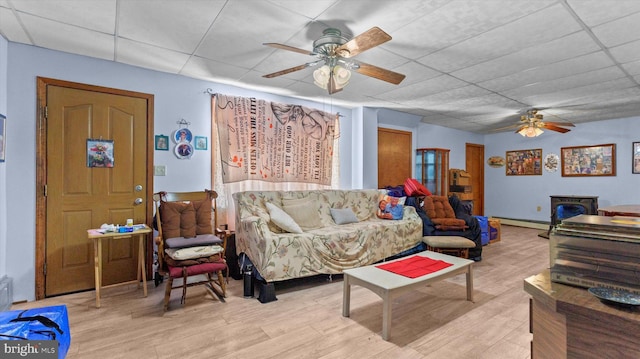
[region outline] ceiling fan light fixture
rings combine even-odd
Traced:
[[[536,137],[542,134],[544,131],[537,127],[533,126],[529,126],[522,128],[518,133],[524,137]]]
[[[327,89],[331,76],[331,71],[333,72],[333,76],[336,85],[336,89],[341,89],[346,86],[349,82],[351,76],[351,72],[343,66],[335,65],[331,70],[328,65],[324,65],[317,69],[313,72],[314,84],[319,87],[323,89]]]

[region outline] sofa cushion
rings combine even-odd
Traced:
[[[335,223],[339,225],[358,222],[358,219],[355,214],[351,208],[344,208],[340,209],[336,208],[331,208],[330,211],[333,219]]]
[[[266,206],[269,212],[270,218],[271,216],[271,221],[283,230],[290,233],[303,233],[302,229],[290,215],[275,205],[271,203],[267,202]]]
[[[320,228],[322,227],[319,214],[319,207],[318,203],[309,197],[303,198],[283,198],[282,201],[284,211],[289,214],[300,227],[304,231]]]
[[[196,212],[193,206],[190,202],[161,202],[160,207],[160,214],[162,222],[162,229],[164,238],[182,237],[191,238],[196,236]]]

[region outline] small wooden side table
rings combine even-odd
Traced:
[[[88,239],[93,240],[94,248],[95,289],[96,293],[96,308],[101,308],[100,297],[100,292],[102,288],[107,288],[102,286],[102,240],[112,238],[128,238],[138,237],[139,248],[138,261],[137,280],[114,284],[107,287],[136,283],[140,286],[140,279],[142,279],[144,297],[147,297],[147,293],[145,259],[145,243],[146,235],[153,230],[145,224],[143,228],[137,228],[132,232],[112,232],[102,233],[97,229],[87,229]]]

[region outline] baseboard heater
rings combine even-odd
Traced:
[[[538,229],[547,230],[549,229],[550,222],[538,221],[530,220],[518,219],[499,217],[490,217],[499,219],[501,224],[506,225],[518,226],[521,227]]]

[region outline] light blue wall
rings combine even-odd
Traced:
[[[10,117],[7,111],[7,92],[8,88],[7,79],[8,42],[4,37],[0,36],[0,114]],[[6,232],[7,224],[7,204],[5,200],[0,200],[0,278],[6,275],[7,231]],[[0,163],[0,198],[6,198],[6,163]]]
[[[211,131],[211,104],[210,95],[204,92],[208,89],[223,94],[262,98],[266,100],[295,104],[322,109],[327,108],[325,104],[283,97],[151,70],[15,43],[8,43],[8,56],[0,56],[0,65],[3,58],[7,60],[8,76],[1,93],[6,94],[10,121],[7,131],[13,135],[7,145],[6,188],[0,201],[0,210],[5,206],[12,209],[10,213],[0,213],[0,224],[6,223],[0,227],[0,247],[6,244],[6,250],[0,251],[0,263],[6,263],[6,272],[14,281],[14,301],[35,300],[35,186],[36,80],[37,76],[153,94],[155,103],[154,133],[169,135],[178,128],[177,122],[183,119],[190,122],[189,128],[193,134],[210,137]],[[180,160],[170,151],[155,151],[154,165],[167,165],[166,177],[154,177],[154,190],[182,191],[210,187],[211,160],[210,151],[196,151],[191,160]],[[345,143],[340,144],[341,168],[352,168],[351,160],[354,149],[348,140],[352,134],[352,109],[333,105],[331,110],[342,113],[340,132],[346,134]],[[340,182],[342,188],[351,188],[352,173],[347,173],[347,177],[342,176]],[[0,164],[0,192],[3,190],[5,164]]]
[[[561,177],[561,168],[551,173],[544,170],[542,175],[528,176],[506,176],[505,167],[495,168],[490,167],[485,163],[485,215],[508,218],[550,221],[550,195],[575,195],[598,196],[599,207],[615,205],[640,203],[640,174],[632,174],[632,142],[640,141],[640,117],[632,118],[583,123],[579,124],[568,133],[562,134],[546,130],[541,136],[534,138],[526,138],[511,132],[495,134],[485,136],[485,159],[494,156],[506,157],[506,151],[533,149],[542,149],[543,157],[550,153],[560,155],[560,148],[570,146],[585,146],[612,143],[616,144],[616,176],[590,177]],[[541,210],[537,211],[539,205]]]

